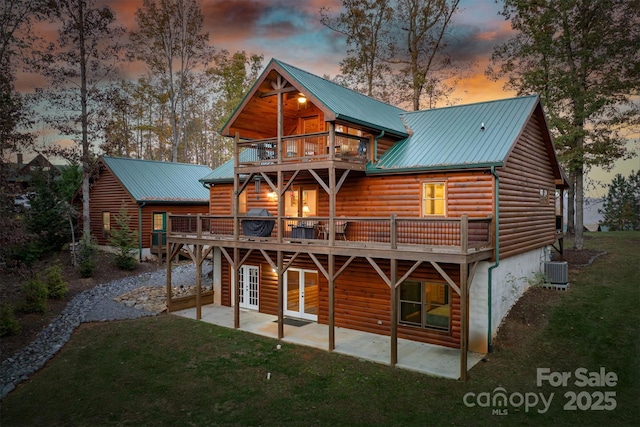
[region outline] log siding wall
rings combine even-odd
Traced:
[[[136,245],[138,245],[140,223],[139,218],[139,206],[136,202],[124,188],[120,182],[108,169],[103,169],[100,174],[98,180],[94,182],[90,190],[90,209],[91,235],[96,238],[99,245],[108,245],[108,239],[102,236],[102,212],[110,212],[112,228],[116,227],[115,219],[124,203],[127,214],[130,218],[129,226],[131,230],[136,230]],[[154,213],[166,212],[168,214],[208,214],[209,208],[207,204],[176,205],[150,204],[142,207],[142,248],[149,248],[151,244],[152,217]]]
[[[503,168],[497,170],[500,181],[499,197],[500,205],[500,225],[499,234],[501,259],[555,243],[556,238],[555,221],[555,181],[551,163],[542,136],[541,120],[534,115],[524,130],[520,139],[514,146]],[[548,191],[548,200],[541,201],[540,189]]]

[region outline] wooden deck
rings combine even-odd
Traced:
[[[440,219],[406,218],[341,217],[333,220],[333,229],[330,218],[307,218],[243,217],[235,221],[233,216],[189,215],[170,215],[166,242],[193,245],[206,245],[238,248],[340,255],[349,256],[353,255],[395,259],[420,260],[427,259],[439,262],[461,263],[489,259],[493,256],[492,227],[492,218],[471,218],[465,217]],[[268,235],[252,235],[247,227],[243,227],[243,221],[272,223]],[[279,238],[278,227],[282,228],[282,234]],[[334,232],[333,238],[330,233],[332,228]]]

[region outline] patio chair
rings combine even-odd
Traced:
[[[346,230],[348,225],[348,221],[336,221],[335,226],[335,238],[337,239],[340,237],[344,240],[346,241]]]

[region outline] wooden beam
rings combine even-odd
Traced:
[[[325,191],[328,194],[330,194],[330,190],[329,186],[327,186],[323,179],[312,169],[309,169],[308,173],[309,172],[321,186]]]
[[[470,271],[469,274],[467,282],[467,288],[469,289],[473,280],[473,278],[475,274],[477,266],[479,262],[477,261],[473,263]]]
[[[436,262],[432,261],[430,261],[431,265],[435,268],[450,286],[455,290],[458,295],[461,295],[461,291],[460,289],[457,285],[447,274]]]
[[[195,254],[196,258],[195,262],[196,266],[196,320],[201,320],[202,316],[201,298],[202,284],[202,264],[201,260],[202,250],[202,245],[196,245],[195,250]]]
[[[424,261],[417,261],[400,279],[395,282],[392,283],[394,283],[394,287],[396,288],[410,276],[423,262]]]
[[[253,249],[249,249],[245,255],[244,255],[239,263],[239,267],[243,265],[245,265],[244,264],[253,251]]]
[[[390,341],[390,364],[393,368],[397,364],[398,358],[398,333],[397,329],[398,317],[398,305],[397,301],[398,293],[398,288],[395,286],[390,286],[390,293],[391,314],[390,325],[391,332]],[[391,260],[391,283],[397,283],[397,260]]]
[[[291,86],[280,89],[276,89],[259,95],[260,98],[264,98],[272,96],[279,94],[287,93],[297,91],[296,87]]]
[[[220,246],[221,252],[229,263],[229,264],[233,266],[234,265],[234,261],[224,246]]]
[[[356,257],[357,256],[351,256],[343,265],[333,277],[333,279],[336,279],[348,266]]]
[[[389,287],[393,287],[391,281],[381,269],[378,265],[373,258],[367,257],[365,257],[372,266]]]
[[[239,257],[239,248],[234,248],[234,262],[233,266],[235,283],[234,296],[234,328],[237,329],[240,327],[240,317],[239,302],[240,298],[239,273],[240,264],[238,263]]]
[[[260,249],[260,251],[269,264],[272,268],[273,270],[277,271],[277,265],[273,261],[268,254],[264,249]]]
[[[166,248],[166,269],[167,267],[166,274],[166,299],[167,311],[170,312],[172,311],[172,260],[171,253],[172,255],[171,246],[167,241]]]
[[[289,261],[288,263],[283,266],[283,272],[287,271],[293,263],[300,253],[301,252],[296,252]]]
[[[464,263],[460,265],[460,286],[461,292],[460,299],[461,321],[460,350],[460,379],[465,382],[467,378],[467,369],[468,335],[469,321],[467,281],[468,268],[468,264]]]
[[[342,174],[337,184],[336,185],[336,193],[338,192],[345,181],[348,175],[349,175],[350,169],[345,169]]]
[[[277,270],[278,282],[277,286],[278,312],[278,339],[281,340],[284,336],[284,311],[283,307],[284,301],[284,288],[283,281],[284,277],[283,262],[283,252],[278,250],[277,255]]]
[[[295,179],[300,172],[300,170],[295,170],[290,179],[286,182],[282,189],[281,193],[279,194],[279,198],[280,197],[286,193],[286,192],[293,183]],[[282,173],[282,171],[279,172]]]
[[[330,278],[329,274],[324,267],[313,253],[309,253],[310,258],[312,259],[325,278],[328,279]]]
[[[328,257],[329,278],[328,279],[329,283],[328,296],[329,338],[329,346],[328,351],[332,352],[335,348],[335,278],[339,274],[334,274],[335,266],[335,257],[333,254],[329,254]],[[353,257],[347,262],[347,266],[351,261],[354,257]]]

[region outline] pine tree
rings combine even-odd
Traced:
[[[111,229],[109,243],[116,248],[117,252],[114,259],[114,264],[119,268],[123,270],[131,270],[135,269],[137,265],[137,261],[135,257],[135,251],[137,242],[136,231],[130,228],[130,224],[131,218],[128,214],[124,204],[115,218],[116,226]]]
[[[610,185],[603,207],[599,212],[603,214],[603,223],[609,226],[611,231],[624,230],[640,230],[640,171],[636,173],[632,172],[629,178],[624,178],[621,174],[617,174]]]

